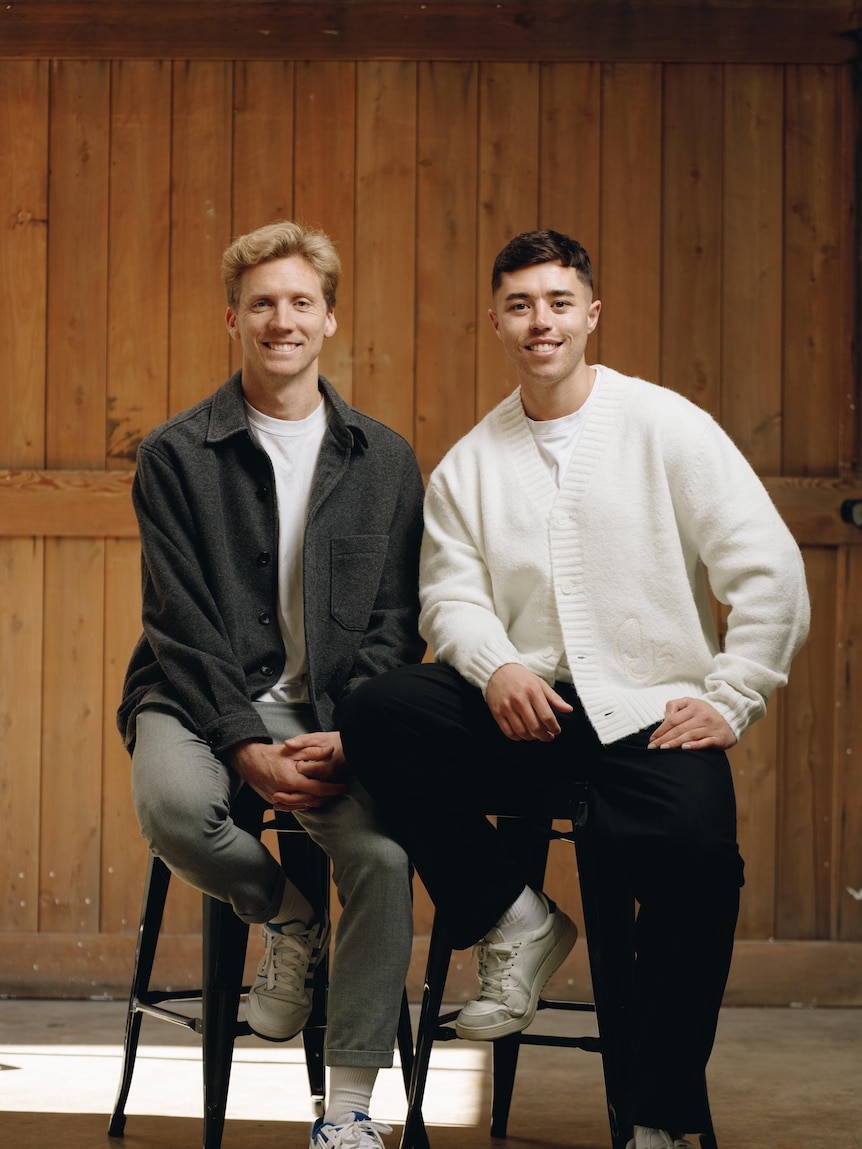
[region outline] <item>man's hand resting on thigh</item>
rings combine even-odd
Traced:
[[[561,731],[555,712],[568,713],[574,709],[542,679],[519,663],[508,663],[497,669],[489,680],[485,690],[485,699],[497,724],[506,737],[513,740],[536,740],[550,743]]]

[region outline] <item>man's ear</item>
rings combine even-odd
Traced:
[[[595,329],[597,325],[601,308],[601,300],[593,300],[588,311],[588,330],[591,334]]]
[[[226,327],[231,338],[235,340],[239,340],[239,334],[237,326],[237,322],[235,313],[232,308],[228,307],[225,316]]]
[[[500,337],[499,324],[499,319],[497,313],[493,309],[489,309],[487,314],[497,336]]]

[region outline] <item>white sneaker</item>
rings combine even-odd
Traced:
[[[338,1125],[330,1123],[324,1123],[321,1117],[312,1126],[309,1149],[384,1149],[384,1144],[379,1134],[392,1134],[392,1128],[384,1123],[374,1121],[364,1113],[353,1112],[353,1121]]]
[[[286,1041],[300,1032],[307,1022],[312,1006],[312,988],[315,971],[329,944],[330,928],[328,917],[309,926],[296,920],[281,925],[265,924],[262,932],[267,945],[254,982],[249,991],[246,1006],[246,1019],[253,1032],[271,1041]]]
[[[635,1138],[628,1142],[627,1149],[694,1149],[690,1142],[682,1138],[674,1140],[667,1131],[645,1127],[639,1127]]]
[[[481,991],[478,999],[466,1003],[456,1019],[455,1028],[459,1037],[476,1040],[491,1040],[526,1029],[535,1017],[540,992],[552,973],[559,967],[574,945],[577,938],[577,926],[544,895],[539,893],[548,910],[547,920],[539,929],[518,934],[513,941],[506,941],[496,927],[473,948],[477,956]]]

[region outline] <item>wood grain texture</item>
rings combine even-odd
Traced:
[[[601,264],[597,269],[597,294],[604,304],[600,318],[602,359],[620,371],[658,381],[660,366],[661,299],[662,279],[661,246],[662,159],[662,71],[658,66],[645,64],[612,64],[602,68]]]
[[[781,210],[783,170],[783,70],[777,67],[752,68],[733,66],[724,69],[724,113],[722,210],[721,407],[719,415],[722,424],[759,474],[778,474],[781,469],[783,312],[782,308],[783,214]]]
[[[415,262],[416,200],[416,66],[411,63],[363,62],[357,66],[356,208],[354,314],[355,341],[353,399],[356,406],[387,424],[410,440],[414,429]]]
[[[51,72],[49,213],[47,340],[47,372],[45,460],[50,467],[104,467],[105,452],[106,346],[108,267],[108,236],[104,222],[108,214],[110,65],[97,61],[54,61]]]
[[[0,263],[0,310],[5,318],[0,331],[0,359],[9,382],[0,393],[0,457],[7,466],[44,466],[46,363],[46,284],[49,100],[49,65],[44,61],[11,63],[0,67],[0,217],[4,222],[2,259]]]
[[[226,63],[186,62],[173,65],[174,112],[172,120],[170,266],[171,322],[169,332],[169,415],[189,407],[222,384],[230,372],[229,341],[224,322],[225,296],[220,273],[221,256],[231,237],[231,214],[232,68]]]
[[[20,937],[20,962],[45,940],[42,987],[55,985],[70,947],[103,937],[91,959],[68,961],[70,983],[128,981],[128,964],[106,971],[136,930],[145,854],[129,800],[128,762],[113,723],[126,660],[140,627],[137,531],[130,499],[135,447],[149,427],[218,386],[232,369],[218,261],[231,236],[278,216],[293,216],[328,231],[344,259],[335,337],[327,342],[321,366],[345,396],[397,426],[414,443],[426,474],[455,440],[516,383],[487,320],[492,258],[517,229],[548,225],[578,235],[593,255],[603,312],[589,358],[675,386],[716,413],[757,471],[804,551],[814,606],[812,634],[785,688],[731,756],[748,874],[738,936],[752,939],[745,991],[817,999],[821,985],[799,986],[809,945],[812,978],[835,975],[838,998],[846,992],[845,957],[861,939],[862,793],[858,784],[860,529],[840,517],[845,500],[861,500],[858,251],[858,109],[852,69],[811,60],[727,63],[609,57],[428,56],[417,40],[410,58],[262,56],[128,56],[123,42],[103,58],[90,58],[0,60],[0,223],[3,227],[0,434],[0,638],[0,809],[11,829],[0,855],[7,894],[0,904],[0,937]],[[192,938],[200,922],[200,894],[175,882],[165,928],[170,939]],[[547,886],[577,913],[571,854],[553,852]],[[431,922],[430,901],[417,891],[417,953]],[[487,21],[490,46],[517,8],[509,4]],[[773,994],[767,973],[778,953],[791,964]],[[776,10],[742,1],[712,5],[718,21],[731,9]],[[790,950],[769,947],[769,937],[784,937]]]
[[[109,220],[106,391],[106,467],[121,470],[134,466],[138,444],[148,431],[168,416],[170,297],[171,66],[163,61],[116,62],[112,67],[110,127],[111,133]]]
[[[39,848],[43,828],[40,818],[41,775],[41,720],[43,701],[41,689],[41,664],[44,629],[42,612],[44,543],[41,539],[1,539],[0,546],[0,738],[2,742],[2,783],[0,787],[0,877],[0,921],[3,929],[37,932],[39,924]]]
[[[428,473],[444,454],[474,423],[476,413],[474,388],[477,330],[487,323],[481,304],[486,303],[487,293],[478,285],[476,247],[478,174],[478,65],[434,62],[419,67],[418,108],[416,278],[416,417],[414,446],[423,472]]]
[[[167,6],[132,0],[120,3],[31,0],[6,5],[0,16],[0,53],[12,57],[230,59],[316,59],[634,60],[844,63],[857,54],[860,19],[858,0],[653,0],[648,4],[632,4],[617,0],[522,0],[504,5],[494,0],[407,2],[400,0],[271,3],[264,0],[178,0]]]

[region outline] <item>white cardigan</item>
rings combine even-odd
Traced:
[[[769,695],[786,681],[790,662],[808,634],[809,606],[801,554],[759,479],[726,434],[709,415],[675,392],[601,367],[601,381],[572,461],[558,491],[539,455],[516,389],[452,448],[432,474],[427,491],[421,571],[421,630],[438,660],[450,664],[480,689],[503,663],[518,662],[553,684],[563,649],[580,699],[602,743],[607,744],[662,719],[667,701],[684,696],[705,697],[727,721],[737,737],[764,712]],[[724,651],[720,651],[707,594],[704,566],[715,598],[731,607]]]

